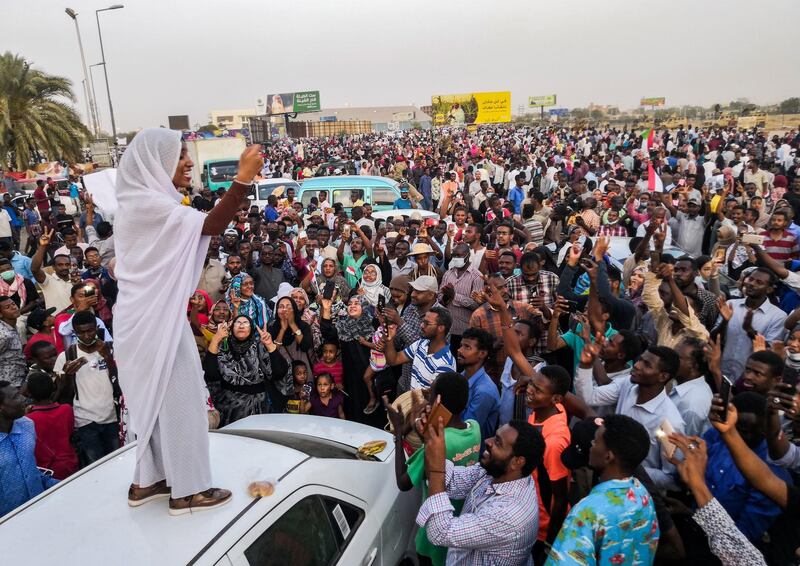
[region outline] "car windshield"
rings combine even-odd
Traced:
[[[229,181],[233,181],[238,171],[238,162],[234,161],[229,162],[223,162],[215,163],[210,166],[210,180],[216,182]]]

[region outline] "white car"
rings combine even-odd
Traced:
[[[270,178],[257,181],[253,191],[248,196],[252,205],[257,205],[260,212],[268,205],[267,200],[274,190],[280,187],[285,187],[279,200],[286,197],[286,190],[290,188],[294,188],[296,196],[300,194],[300,184],[291,179],[279,178]]]
[[[3,549],[2,564],[46,565],[56,559],[68,565],[227,565],[329,565],[378,566],[414,563],[414,518],[420,503],[419,491],[399,492],[394,477],[394,445],[391,435],[383,430],[339,419],[289,414],[250,416],[209,435],[214,485],[232,490],[233,500],[220,508],[175,517],[168,514],[167,499],[157,500],[133,509],[126,502],[135,462],[135,444],[127,445],[74,475],[0,519],[2,539],[14,542]],[[252,498],[246,487],[256,479],[277,482],[272,496]],[[358,447],[372,440],[386,440],[386,448],[368,461],[356,457]]]
[[[386,220],[390,217],[398,217],[400,216],[408,218],[417,213],[421,219],[435,218],[438,221],[441,215],[437,212],[420,209],[394,209],[392,210],[385,210],[373,212],[371,217],[374,219]]]

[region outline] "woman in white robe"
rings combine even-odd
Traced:
[[[115,355],[133,431],[137,437],[137,463],[128,498],[130,506],[138,506],[157,498],[170,497],[169,513],[175,515],[216,507],[230,501],[231,491],[212,487],[206,413],[206,393],[201,365],[194,338],[185,314],[186,301],[197,285],[211,235],[221,233],[232,218],[263,163],[258,145],[248,147],[241,157],[237,181],[209,215],[182,205],[179,189],[191,187],[191,163],[178,131],[163,129],[145,129],[138,133],[122,157],[116,180],[117,211],[114,232],[117,259],[115,273],[118,280],[119,294],[115,309]]]

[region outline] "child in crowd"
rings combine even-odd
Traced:
[[[339,354],[339,347],[337,343],[330,341],[325,341],[322,346],[321,358],[313,367],[313,373],[315,377],[328,372],[334,381],[336,387],[343,390],[343,367],[341,358]]]
[[[334,387],[334,380],[330,373],[321,373],[316,378],[316,384],[310,395],[310,414],[318,416],[324,416],[336,418],[345,419],[343,404],[344,397],[342,393]]]
[[[305,414],[309,412],[310,404],[309,402],[312,386],[308,381],[308,368],[303,361],[297,360],[292,363],[294,390],[293,394],[289,396],[286,407],[287,412],[293,414]]]
[[[360,340],[364,346],[370,348],[370,362],[364,374],[363,379],[367,387],[369,394],[369,402],[363,412],[368,415],[373,413],[378,408],[379,403],[376,397],[374,389],[373,378],[381,371],[387,367],[387,361],[384,352],[378,349],[378,345],[381,344],[385,329],[383,315],[376,311],[376,315],[380,324],[372,335],[371,342],[360,338]]]
[[[54,402],[55,385],[50,375],[43,371],[32,370],[27,379],[27,392],[33,402],[27,415],[34,423],[36,434],[35,458],[38,466],[53,471],[53,477],[60,480],[67,478],[78,469],[78,457],[70,441],[74,428],[74,413],[71,405]]]

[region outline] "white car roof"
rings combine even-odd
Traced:
[[[363,444],[362,439],[387,441],[385,459],[394,452],[390,434],[378,429],[336,419],[295,415],[262,415],[241,420],[238,424],[209,435],[212,471],[215,486],[233,491],[232,501],[218,509],[175,517],[169,515],[167,499],[151,502],[135,509],[127,506],[127,491],[132,479],[135,463],[135,443],[121,449],[57,485],[1,519],[0,528],[4,539],[16,542],[4,551],[4,564],[46,564],[56,555],[62,563],[86,566],[116,564],[188,564],[255,502],[246,489],[253,480],[278,480],[274,496],[260,499],[260,505],[267,503],[265,513],[302,485],[319,482],[319,477],[311,478],[302,473],[290,473],[305,462],[322,462],[303,452],[277,443],[249,437],[259,432],[278,433],[285,429],[295,434],[285,442],[292,443],[298,437],[319,434],[323,441],[335,434],[341,445],[350,441]]]
[[[392,209],[390,210],[373,211],[372,218],[385,220],[390,217],[396,217],[400,216],[411,217],[413,213],[418,213],[423,219],[432,218],[440,219],[439,213],[422,209]]]

